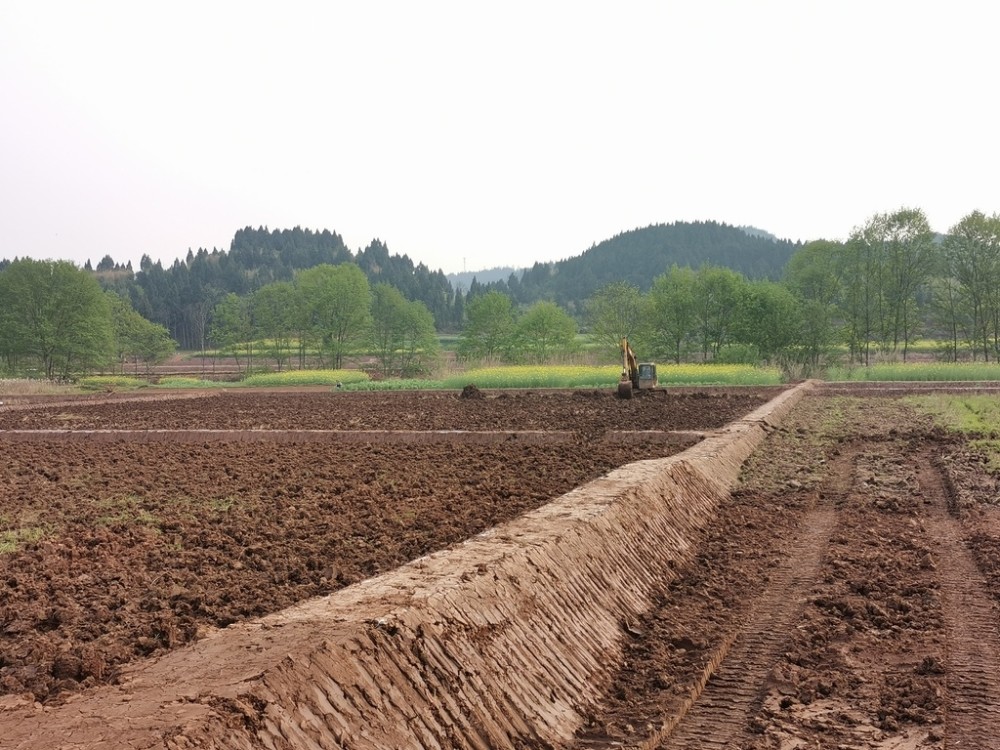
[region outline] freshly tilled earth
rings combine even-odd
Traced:
[[[321,595],[462,540],[538,506],[627,462],[670,454],[677,446],[601,440],[608,430],[680,430],[716,428],[751,411],[778,392],[771,388],[691,394],[656,394],[623,402],[603,392],[490,394],[480,399],[463,399],[454,394],[235,393],[133,402],[121,400],[8,408],[0,411],[0,533],[0,693],[53,703],[83,687],[114,682],[122,665],[186,644],[207,631],[279,610],[308,597]],[[554,445],[432,443],[302,443],[232,442],[142,442],[134,431],[159,430],[569,430],[577,440]],[[81,439],[68,442],[39,433],[29,441],[4,439],[5,430],[74,430]],[[94,429],[123,431],[117,440],[93,442],[83,432]]]
[[[481,398],[463,398],[454,392],[338,392],[327,389],[271,393],[225,390],[172,399],[108,397],[91,402],[46,404],[43,400],[26,408],[16,407],[0,408],[0,430],[104,430],[108,429],[207,430],[467,430],[471,431],[532,430],[569,430],[595,436],[612,430],[698,430],[716,428],[742,416],[782,391],[782,387],[646,391],[629,400],[618,399],[612,390],[498,392],[480,391]]]
[[[620,624],[629,643],[618,673],[571,746],[579,748],[892,748],[992,747],[1000,733],[1000,647],[997,606],[1000,595],[1000,484],[963,440],[942,431],[899,398],[820,391],[804,400],[746,464],[740,484],[697,541],[691,562],[681,565],[643,618]],[[439,396],[445,416],[429,416],[431,401],[394,401],[378,416],[378,398],[355,413],[333,413],[328,405],[349,394],[309,394],[309,429],[543,429],[576,431],[578,445],[340,445],[57,443],[43,439],[2,445],[7,460],[0,472],[2,528],[19,533],[16,551],[0,554],[0,677],[7,692],[53,703],[82,686],[113,681],[120,665],[198,637],[205,630],[261,614],[391,567],[507,519],[623,462],[666,453],[666,445],[616,445],[600,438],[612,429],[710,429],[750,411],[773,392],[668,397],[663,412],[657,399],[620,402],[599,394],[521,394],[464,401]],[[228,394],[129,409],[124,405],[53,406],[0,412],[4,429],[228,429],[224,410],[245,430],[294,429],[294,394],[248,407]]]

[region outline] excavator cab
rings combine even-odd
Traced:
[[[638,387],[641,389],[649,389],[657,387],[656,363],[638,363]]]

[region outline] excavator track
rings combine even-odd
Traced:
[[[937,542],[935,559],[940,579],[943,618],[946,637],[945,668],[947,695],[944,741],[947,748],[985,748],[994,746],[1000,736],[1000,646],[997,640],[1000,610],[996,601],[989,593],[985,580],[963,539],[961,524],[949,510],[954,507],[953,490],[938,462],[928,457],[919,476],[921,488],[927,497],[947,498],[947,508],[940,500],[933,504],[926,526]]]
[[[706,683],[703,691],[684,716],[678,718],[671,727],[669,720],[661,731],[639,746],[643,750],[694,750],[698,748],[726,748],[743,735],[750,719],[762,700],[762,687],[784,646],[788,629],[795,623],[818,569],[836,520],[836,513],[828,508],[808,513],[802,526],[802,533],[784,565],[773,573],[767,591],[754,605],[745,626],[733,639],[732,646]]]

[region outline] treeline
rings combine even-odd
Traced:
[[[654,278],[647,292],[624,280],[603,288],[589,301],[590,332],[612,346],[624,334],[632,337],[645,356],[676,360],[769,362],[808,370],[822,367],[846,348],[849,361],[867,365],[876,357],[906,360],[911,346],[920,337],[937,339],[940,358],[953,361],[964,358],[1000,361],[1000,215],[968,214],[943,237],[933,233],[922,210],[905,208],[872,216],[844,242],[815,241],[799,248],[790,258],[780,282],[748,279],[732,269],[712,266],[694,268],[677,266]]]
[[[873,215],[844,242],[816,241],[796,248],[778,280],[751,278],[731,268],[715,265],[677,265],[654,276],[644,288],[630,278],[621,278],[598,288],[583,302],[581,316],[573,316],[553,302],[518,306],[509,294],[492,288],[468,300],[466,325],[460,337],[459,354],[469,357],[513,362],[540,361],[574,352],[578,319],[582,328],[609,356],[627,336],[643,358],[680,363],[698,361],[765,363],[780,366],[792,375],[820,372],[828,365],[844,359],[867,366],[876,357],[906,361],[912,343],[922,336],[936,339],[939,359],[1000,359],[1000,216],[972,212],[941,237],[932,231],[923,211],[904,207],[895,212]]]
[[[213,309],[228,294],[246,296],[269,284],[280,281],[291,282],[297,272],[323,264],[336,265],[352,262],[367,275],[371,283],[389,283],[409,299],[423,302],[433,315],[436,326],[445,331],[460,325],[462,311],[449,282],[441,271],[432,271],[422,264],[415,264],[405,255],[391,255],[385,244],[376,239],[356,254],[351,252],[338,234],[325,230],[318,232],[298,227],[284,230],[253,229],[248,227],[236,232],[228,252],[220,249],[189,251],[184,260],[178,259],[168,268],[143,255],[138,274],[118,265],[108,256],[94,270],[102,284],[130,301],[134,308],[146,318],[165,326],[183,350],[205,349]]]
[[[209,340],[248,369],[253,366],[255,356],[274,362],[278,369],[295,364],[300,369],[308,365],[338,369],[344,366],[348,357],[362,353],[373,356],[381,375],[411,377],[428,373],[434,366],[439,350],[433,315],[423,302],[407,300],[396,287],[386,282],[370,285],[368,278],[358,265],[351,263],[331,264],[325,263],[298,272],[292,281],[273,281],[246,295],[228,294],[212,310]]]
[[[37,373],[49,379],[68,378],[81,372],[121,368],[128,362],[138,369],[140,365],[150,367],[170,356],[176,346],[165,327],[151,322],[137,313],[125,299],[114,293],[104,291],[93,276],[67,261],[41,261],[22,259],[4,264],[0,276],[0,371],[17,374]]]
[[[444,275],[393,254],[378,240],[354,255],[333,232],[240,230],[229,252],[200,250],[166,269],[144,258],[137,273],[106,258],[94,269],[78,269],[67,262],[7,261],[0,263],[0,353],[9,371],[39,366],[49,377],[109,362],[155,362],[171,339],[187,349],[224,348],[250,362],[262,353],[282,367],[318,362],[339,367],[349,355],[372,355],[385,375],[427,372],[437,352],[436,332],[461,331],[459,354],[470,359],[542,362],[574,352],[579,330],[612,350],[627,335],[641,357],[666,361],[766,361],[804,370],[821,367],[845,350],[851,361],[867,364],[875,357],[906,359],[915,339],[935,338],[942,359],[1000,359],[1000,217],[973,211],[943,235],[934,234],[921,210],[905,208],[871,217],[843,242],[818,241],[794,245],[712,223],[654,227],[620,235],[567,262],[536,265],[523,275],[455,292]],[[729,258],[738,234],[758,250],[742,258],[742,270],[707,259]],[[681,236],[704,252],[686,256],[672,243]],[[573,297],[564,282],[576,278]]]
[[[323,264],[355,263],[367,276],[370,284],[387,283],[399,290],[406,299],[423,303],[431,313],[438,331],[458,332],[464,325],[467,300],[491,290],[505,293],[521,308],[540,301],[554,301],[577,318],[582,315],[585,300],[598,288],[623,277],[645,289],[651,279],[674,264],[695,266],[712,264],[730,267],[752,278],[777,278],[796,246],[791,243],[754,236],[741,229],[713,222],[679,223],[632,230],[597,245],[575,258],[549,263],[537,263],[526,271],[482,285],[474,279],[467,289],[456,289],[441,271],[434,271],[404,255],[392,254],[384,243],[376,239],[361,251],[352,254],[338,234],[327,230],[246,228],[237,231],[228,251],[200,249],[166,267],[144,255],[138,273],[106,256],[93,269],[103,286],[126,298],[145,318],[165,326],[183,350],[205,349],[213,309],[226,294],[246,296],[273,282],[293,280],[297,272]]]

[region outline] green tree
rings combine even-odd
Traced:
[[[248,300],[234,293],[229,293],[222,298],[213,311],[209,335],[212,342],[224,352],[230,353],[234,356],[238,371],[240,368],[240,352],[245,353],[247,358],[247,371],[252,366],[253,348],[253,333]]]
[[[840,283],[837,272],[837,260],[844,247],[841,243],[820,240],[806,244],[791,257],[785,271],[784,284],[798,299],[801,312],[800,341],[802,363],[813,368],[820,366],[831,350],[837,335],[837,302],[840,297]]]
[[[255,291],[250,297],[250,312],[256,337],[261,341],[265,353],[276,361],[278,370],[290,359],[299,316],[299,295],[293,283],[284,281],[268,284]]]
[[[799,343],[800,329],[800,308],[794,294],[782,284],[769,281],[756,281],[746,283],[741,293],[738,316],[733,326],[734,337],[740,342],[755,348],[760,359],[770,363],[790,360],[793,348]]]
[[[736,319],[745,279],[738,273],[730,269],[712,266],[704,266],[697,271],[694,294],[696,326],[703,360],[708,360],[710,355],[717,355],[722,347],[729,343],[733,325]]]
[[[956,282],[956,288],[947,290],[953,294],[945,294],[950,312],[949,329],[956,345],[962,318],[968,318],[969,338],[976,343],[972,350],[975,357],[980,352],[988,362],[991,351],[997,352],[999,331],[997,323],[1000,313],[998,302],[1000,286],[1000,215],[988,217],[979,211],[973,211],[951,228],[943,243],[945,274]],[[946,291],[938,287],[939,293]]]
[[[958,361],[961,346],[968,346],[975,360],[981,350],[989,360],[989,348],[978,349],[983,342],[979,337],[981,329],[976,319],[976,313],[958,280],[952,276],[944,276],[932,279],[929,285],[930,297],[929,311],[931,324],[938,330],[946,335],[938,342],[946,360],[953,362]]]
[[[886,234],[884,241],[886,268],[884,293],[887,303],[888,313],[883,328],[882,341],[895,352],[902,348],[902,358],[906,360],[909,344],[916,336],[920,319],[916,312],[918,290],[929,280],[937,258],[934,236],[926,216],[921,209],[903,208],[886,216]]]
[[[542,363],[548,362],[553,356],[569,354],[574,348],[577,331],[576,321],[566,312],[552,301],[542,301],[534,304],[517,320],[514,333],[515,349],[518,355],[531,362]]]
[[[342,368],[346,356],[354,352],[367,341],[369,336],[371,301],[371,290],[366,274],[357,266],[349,262],[338,265],[323,264],[298,272],[295,282],[300,292],[311,328],[331,355],[333,368]]]
[[[513,305],[509,296],[497,291],[490,291],[467,300],[466,306],[467,324],[459,336],[458,353],[465,358],[498,359],[510,350],[515,324]]]
[[[857,361],[866,365],[870,364],[872,344],[878,340],[881,303],[881,289],[882,265],[880,247],[883,231],[881,227],[882,217],[875,216],[865,226],[855,229],[837,257],[836,270],[841,294],[838,305],[844,321],[844,332],[849,348],[851,361]]]
[[[696,338],[696,275],[692,268],[674,266],[666,273],[655,278],[646,299],[646,313],[655,352],[663,352],[676,363],[680,363],[688,354]]]
[[[397,374],[408,377],[426,372],[439,353],[439,344],[435,330],[433,313],[422,302],[406,300],[400,291],[388,283],[378,283],[372,289],[371,327],[372,349],[378,362],[380,371],[386,376]]]
[[[372,341],[371,346],[379,365],[380,372],[385,376],[398,372],[398,360],[401,354],[403,335],[403,319],[406,307],[406,300],[396,288],[387,283],[377,283],[372,288],[371,316],[372,320],[371,333]]]
[[[142,364],[148,374],[153,366],[160,364],[168,359],[176,350],[176,343],[170,336],[169,332],[164,326],[147,321],[143,318],[136,332],[134,341],[128,353],[137,364]]]
[[[117,361],[123,373],[126,360],[132,360],[137,371],[140,364],[144,365],[148,375],[152,366],[161,363],[170,357],[176,349],[176,342],[172,339],[164,326],[150,322],[136,312],[129,301],[112,292],[107,292],[114,334],[114,349]]]
[[[851,350],[866,364],[870,363],[872,343],[882,352],[895,353],[901,350],[905,361],[909,342],[915,337],[919,320],[916,313],[917,291],[927,282],[934,267],[936,256],[934,238],[925,215],[918,209],[903,208],[893,213],[873,215],[862,227],[853,230],[841,256],[840,278],[843,290],[842,309],[846,320]]]
[[[3,344],[7,349],[8,359],[15,358],[37,361],[46,378],[65,377],[91,369],[105,366],[113,358],[113,335],[109,302],[94,277],[67,261],[40,261],[25,259],[12,262],[0,275],[0,329],[4,330]]]
[[[586,309],[590,333],[599,344],[619,352],[620,343],[623,338],[628,338],[633,344],[633,348],[643,348],[645,330],[643,314],[644,310],[643,297],[638,287],[628,282],[617,281],[600,288],[587,300]]]
[[[410,377],[429,372],[440,355],[440,343],[437,336],[434,316],[430,309],[420,300],[409,300],[406,305],[403,318],[404,322],[400,364],[400,371],[403,376]]]

